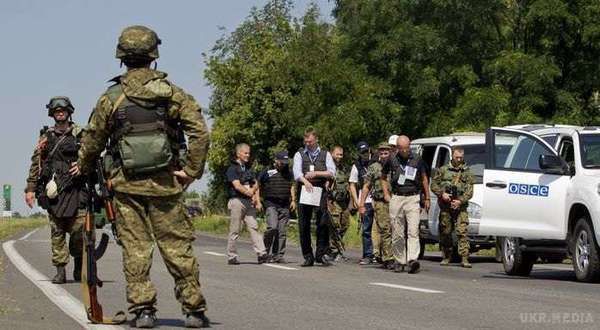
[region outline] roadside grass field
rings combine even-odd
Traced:
[[[226,236],[229,231],[229,217],[224,215],[209,215],[207,216],[197,217],[193,219],[195,229],[202,232],[218,236]],[[350,217],[350,225],[344,237],[344,242],[347,247],[356,248],[361,246],[361,235],[357,233],[358,223],[356,217]],[[297,224],[294,219],[288,225],[288,232],[287,230],[288,240],[292,243],[299,244],[299,240]],[[259,216],[257,219],[260,233],[264,233],[266,229],[266,222],[264,216]],[[245,238],[249,238],[249,234],[244,225],[240,236]],[[314,236],[315,226],[312,226]]]

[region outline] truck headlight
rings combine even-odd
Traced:
[[[475,203],[471,202],[470,201],[467,210],[469,218],[477,219],[481,219],[481,206]]]

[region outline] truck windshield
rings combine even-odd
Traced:
[[[483,183],[483,174],[486,158],[485,149],[485,145],[481,144],[482,145],[465,145],[463,146],[465,153],[464,155],[466,164],[470,167],[475,177],[475,183],[479,184]]]
[[[582,166],[589,169],[593,168],[597,169],[600,168],[600,134],[580,134],[581,144],[581,156]]]

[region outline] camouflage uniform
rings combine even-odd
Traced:
[[[468,202],[473,195],[473,189],[474,177],[468,166],[464,164],[455,166],[451,163],[440,168],[433,177],[431,185],[432,192],[438,196],[438,202],[440,206],[439,224],[440,242],[440,247],[445,258],[450,257],[453,244],[452,237],[453,226],[457,232],[459,254],[464,258],[469,256],[469,242],[467,237],[469,220],[467,210]],[[449,203],[444,203],[440,196],[445,192],[450,194],[452,185],[457,187],[457,199],[461,201],[461,207],[457,210],[452,210]]]
[[[380,256],[383,262],[394,260],[392,252],[392,232],[389,211],[389,204],[384,199],[383,190],[381,186],[382,166],[380,162],[375,162],[368,167],[367,175],[365,179],[371,186],[371,195],[374,201],[375,219],[375,223],[379,237],[378,245],[375,245],[374,250],[379,250]]]
[[[51,232],[51,241],[52,263],[54,267],[65,266],[69,261],[69,254],[75,258],[81,258],[83,246],[82,231],[83,225],[85,221],[85,209],[80,209],[75,217],[63,218],[56,217],[50,214],[48,216]],[[33,153],[29,170],[25,192],[35,192],[38,184],[39,175],[42,169],[42,157],[49,152],[45,146],[44,137],[41,137]],[[72,124],[70,134],[77,136],[83,131],[77,124]],[[69,236],[69,242],[67,248],[66,237],[67,233]]]
[[[143,309],[154,309],[156,302],[156,291],[149,277],[152,262],[153,244],[155,242],[171,275],[175,282],[175,296],[182,305],[183,312],[188,313],[206,310],[206,303],[200,289],[198,264],[192,250],[193,232],[192,222],[185,217],[182,196],[182,186],[172,174],[173,168],[135,177],[126,175],[119,165],[110,169],[109,176],[115,195],[115,202],[117,213],[117,228],[123,249],[123,267],[127,283],[126,292],[130,312],[135,313]],[[167,103],[167,117],[172,120],[181,123],[188,142],[188,149],[183,160],[183,171],[192,178],[200,178],[203,172],[209,141],[208,131],[199,106],[191,96],[167,80],[165,73],[147,68],[131,69],[121,76],[114,79],[116,84],[112,86],[100,97],[94,110],[80,148],[78,165],[84,173],[91,171],[95,160],[104,149],[111,134],[111,125],[115,104],[124,92],[127,99],[138,104],[152,105],[157,102]]]
[[[340,188],[346,191],[343,197],[336,199],[331,195],[329,196],[328,203],[328,209],[331,219],[330,242],[330,254],[333,256],[344,253],[345,249],[343,241],[344,236],[349,227],[350,221],[350,196],[348,190],[349,171],[345,168],[338,165],[334,185],[339,185]]]

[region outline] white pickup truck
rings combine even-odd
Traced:
[[[546,126],[527,125],[503,128],[489,128],[486,133],[486,164],[483,180],[483,202],[482,215],[479,227],[479,235],[492,235],[500,238],[504,268],[507,274],[527,276],[538,258],[561,258],[567,255],[572,256],[575,273],[578,280],[586,282],[600,281],[600,265],[598,240],[600,236],[600,127]]]

